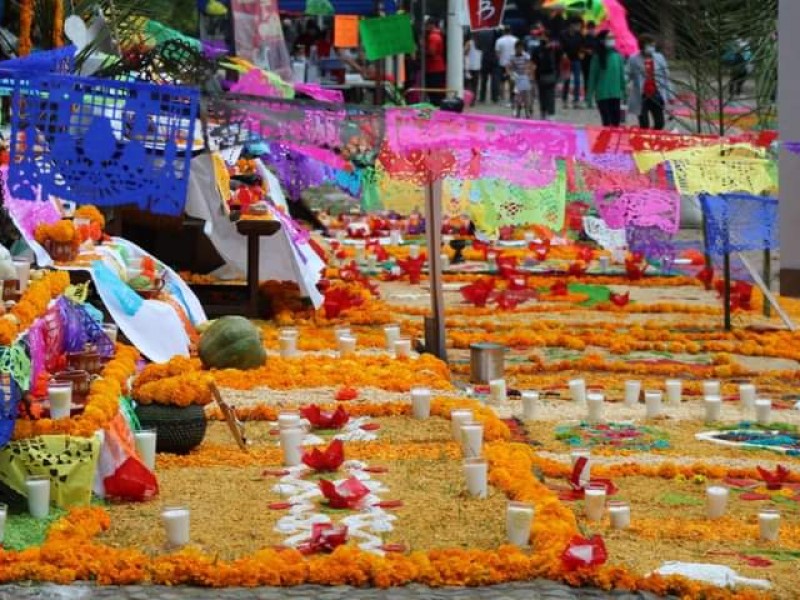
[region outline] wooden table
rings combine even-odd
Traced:
[[[247,272],[248,302],[246,316],[254,319],[258,314],[260,257],[260,238],[274,235],[280,230],[281,226],[280,222],[276,220],[256,219],[241,219],[236,224],[236,228],[239,233],[247,237]]]

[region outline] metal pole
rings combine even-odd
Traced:
[[[769,248],[765,248],[763,254],[763,279],[766,286],[770,289],[772,275],[771,274],[771,251]],[[765,295],[763,306],[763,312],[764,316],[769,317],[771,316],[771,305],[767,297]]]
[[[421,0],[421,21],[420,56],[420,80],[419,87],[424,89],[426,86],[426,77],[425,79],[426,67],[427,35],[425,29],[425,21],[427,10],[427,0]],[[427,101],[427,92],[423,91],[421,95],[421,101]],[[416,87],[416,82],[412,82],[412,87]]]
[[[447,33],[447,64],[446,87],[450,90],[455,90],[457,97],[461,98],[464,94],[464,29],[461,24],[461,12],[458,5],[465,0],[448,0]]]
[[[724,326],[726,331],[730,331],[732,329],[731,320],[731,308],[730,304],[731,296],[731,280],[730,257],[729,252],[725,252],[723,259],[724,281]]]
[[[435,180],[428,182],[425,187],[426,223],[426,231],[431,301],[431,339],[426,339],[426,351],[445,361],[447,361],[446,348],[444,303],[442,282],[441,241],[442,211],[441,205],[442,189],[442,181],[440,177]]]

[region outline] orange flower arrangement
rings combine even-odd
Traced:
[[[189,358],[182,356],[175,356],[166,363],[161,364],[153,363],[146,366],[137,376],[133,383],[133,390],[135,394],[139,388],[149,383],[187,373],[201,370],[203,366],[199,358]]]
[[[183,407],[191,405],[206,405],[213,400],[210,386],[213,382],[213,376],[207,372],[190,372],[149,382],[135,387],[133,396],[136,401],[142,404],[157,404],[178,406]]]
[[[268,387],[274,389],[293,389],[303,387],[321,387],[346,385],[356,387],[377,387],[389,391],[407,391],[416,385],[424,385],[436,389],[451,389],[449,370],[445,363],[431,355],[423,355],[416,359],[397,359],[384,355],[354,355],[339,359],[325,356],[305,356],[302,360],[271,358],[266,366],[256,369],[244,371],[230,369],[211,372],[218,385],[232,389],[247,390],[259,387]]]
[[[40,435],[63,434],[90,437],[99,429],[105,427],[108,422],[116,416],[119,409],[119,399],[127,390],[127,381],[134,374],[139,354],[135,348],[117,343],[115,356],[104,368],[100,377],[91,383],[84,412],[80,415],[69,419],[53,420],[49,419],[31,420],[17,419],[13,435],[13,439],[23,439]]]
[[[13,343],[17,336],[31,326],[35,319],[43,316],[50,302],[64,292],[69,285],[69,273],[61,271],[53,271],[45,274],[43,278],[31,281],[30,285],[17,304],[11,309],[9,313],[0,319],[0,345],[5,346]]]
[[[74,217],[88,219],[91,223],[96,224],[102,229],[104,229],[106,224],[104,216],[96,206],[89,204],[78,207],[75,211]]]
[[[43,245],[47,241],[78,244],[78,235],[72,220],[63,219],[51,224],[41,223],[35,228],[35,237],[36,241]]]

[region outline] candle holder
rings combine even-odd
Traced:
[[[754,410],[756,398],[756,386],[750,383],[743,383],[739,385],[739,396],[742,410],[746,411],[750,411]]]
[[[682,401],[682,381],[678,379],[672,379],[665,382],[667,402],[670,405],[679,405]]]
[[[729,493],[728,488],[720,486],[709,486],[706,491],[706,507],[707,517],[710,519],[715,519],[720,518],[725,514],[726,510]]]
[[[48,393],[50,418],[54,420],[69,418],[71,414],[73,386],[72,381],[50,381],[48,385]]]
[[[521,394],[523,419],[528,420],[533,420],[537,418],[538,405],[540,397],[539,392],[533,391],[523,391]]]
[[[299,411],[290,410],[284,410],[279,412],[278,417],[278,424],[279,430],[295,428],[302,428],[301,417]]]
[[[573,379],[575,380],[570,380],[568,384],[572,401],[581,406],[585,405],[586,401],[586,384],[584,379]]]
[[[290,358],[296,356],[297,352],[297,336],[287,336],[282,334],[279,338],[279,350],[281,358]]]
[[[431,396],[432,396],[430,388],[424,387],[416,387],[411,389],[412,413],[415,419],[426,419],[430,417]]]
[[[722,400],[720,396],[707,396],[704,398],[705,416],[705,423],[711,423],[718,422],[721,417]]]
[[[464,461],[464,471],[467,490],[471,497],[486,498],[488,494],[488,466],[486,460],[482,458],[466,458]]]
[[[281,429],[279,433],[284,465],[290,467],[301,465],[302,459],[302,443],[305,433],[303,429],[294,427],[292,428]]]
[[[759,524],[759,539],[763,541],[773,542],[777,540],[779,536],[780,522],[780,513],[776,508],[770,507],[764,507],[759,510],[758,516]]]
[[[395,350],[395,344],[400,338],[400,326],[395,324],[391,325],[384,326],[384,332],[386,343],[386,348],[389,353]]]
[[[534,505],[521,502],[512,502],[508,503],[506,511],[506,528],[507,538],[510,543],[519,547],[523,548],[528,547],[535,513]]]
[[[50,479],[45,476],[28,476],[25,481],[28,503],[28,508],[30,515],[36,519],[43,519],[47,517],[49,513],[50,499]]]
[[[469,409],[454,409],[450,411],[451,425],[451,431],[454,441],[461,442],[461,429],[462,425],[473,421],[473,412]]]
[[[626,406],[634,406],[638,404],[641,393],[641,382],[637,380],[629,380],[625,382],[625,391],[624,402]]]
[[[168,546],[173,547],[182,547],[189,543],[190,539],[190,512],[188,507],[184,506],[168,506],[163,509],[161,515],[167,539]]]
[[[754,403],[757,423],[762,426],[769,426],[772,420],[771,415],[772,401],[768,399],[759,398]]]
[[[605,507],[607,492],[605,484],[590,484],[584,491],[584,506],[586,518],[592,521],[598,521],[602,520],[605,511]]]
[[[461,441],[462,451],[465,458],[476,458],[480,457],[482,453],[483,435],[483,424],[473,422],[461,425]]]
[[[586,396],[587,414],[587,420],[589,424],[595,425],[602,422],[602,418],[604,401],[604,395],[596,393],[591,393]]]
[[[645,392],[645,419],[653,419],[659,417],[662,412],[662,392],[655,390],[649,390]]]
[[[580,485],[586,485],[590,481],[591,465],[591,454],[589,449],[582,449],[578,450],[574,450],[570,454],[571,465],[574,470],[577,461],[582,458],[586,458],[586,461],[578,479]]]
[[[4,503],[0,503],[0,545],[3,543],[5,527],[6,519],[7,521],[8,506]]]
[[[609,512],[611,528],[619,530],[630,528],[630,508],[629,504],[623,501],[616,500],[608,502],[608,512]]]
[[[403,338],[395,341],[394,344],[395,358],[410,358],[411,354],[411,340],[408,338]]]
[[[155,472],[155,467],[157,440],[157,430],[153,428],[150,429],[143,429],[135,432],[134,435],[136,451],[142,461],[149,470]]]

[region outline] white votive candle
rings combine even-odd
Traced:
[[[602,394],[591,393],[587,395],[587,421],[591,424],[596,424],[602,421],[604,398]]]
[[[411,340],[407,338],[402,339],[398,339],[394,343],[395,358],[409,358],[411,355]]]
[[[626,529],[630,527],[631,518],[630,507],[626,502],[618,501],[610,501],[608,504],[608,509],[611,527],[613,529]]]
[[[36,519],[42,519],[47,517],[49,513],[51,483],[49,477],[39,476],[31,476],[26,479],[26,489],[29,513]]]
[[[187,507],[176,506],[172,507],[165,507],[161,514],[168,545],[172,547],[179,547],[188,544],[190,539],[190,512]]]
[[[411,389],[412,414],[415,419],[426,419],[430,417],[431,397],[431,392],[430,388],[424,387],[416,387]]]
[[[770,424],[772,419],[771,415],[772,403],[770,399],[757,399],[754,404],[755,408],[756,420],[759,425],[765,426]]]
[[[739,384],[739,396],[742,410],[749,411],[754,409],[756,398],[756,390],[755,385],[748,383]]]
[[[117,342],[118,334],[118,326],[114,323],[104,323],[102,327],[104,332],[111,342],[115,344]]]
[[[588,520],[594,521],[598,521],[602,520],[605,511],[606,495],[606,486],[602,485],[589,485],[584,492],[584,503],[585,515]]]
[[[143,429],[134,433],[136,451],[138,455],[147,468],[151,471],[155,471],[155,466],[157,439],[157,431],[154,429]]]
[[[488,468],[486,460],[481,458],[466,458],[463,466],[468,493],[472,496],[482,498],[486,498],[488,491]]]
[[[520,502],[509,502],[507,506],[506,515],[506,528],[507,538],[510,543],[519,547],[524,547],[528,546],[535,512],[533,505]]]
[[[369,272],[374,272],[377,268],[377,257],[373,254],[368,254],[366,261],[366,267]]]
[[[707,488],[706,503],[706,507],[707,517],[710,519],[716,519],[721,517],[725,514],[729,492],[728,488],[720,486],[711,486]]]
[[[20,293],[24,293],[27,289],[30,279],[30,275],[31,263],[25,259],[14,259],[13,262],[19,284],[19,289]]]
[[[280,429],[280,443],[282,451],[284,465],[289,467],[301,465],[302,460],[302,443],[305,432],[299,427]]]
[[[586,404],[586,384],[584,379],[575,379],[569,381],[569,388],[572,401],[577,404],[582,405]]]
[[[396,246],[402,244],[402,236],[400,231],[393,228],[390,232],[390,245]]]
[[[580,458],[585,458],[587,459],[579,475],[579,484],[584,485],[590,481],[591,467],[591,455],[589,449],[584,449],[582,450],[573,450],[570,454],[571,465],[573,469]]]
[[[420,258],[419,257],[420,253],[420,249],[419,245],[415,244],[411,244],[410,246],[409,244],[409,258],[414,259]]]
[[[5,503],[0,503],[0,545],[2,544],[4,537],[5,523],[6,523],[8,507]]]
[[[662,392],[655,390],[645,391],[645,419],[653,419],[659,417],[662,412]]]
[[[352,336],[342,336],[338,338],[338,343],[339,353],[340,357],[351,355],[355,352],[356,346],[356,338]]]
[[[297,339],[299,336],[299,332],[297,328],[291,327],[284,327],[279,330],[279,337],[291,337]],[[349,328],[348,331],[349,334]]]
[[[641,392],[641,382],[637,380],[629,380],[625,382],[625,390],[624,403],[628,406],[635,406],[639,400]]]
[[[490,404],[504,404],[507,399],[507,388],[505,379],[498,379],[489,381],[490,393],[489,398]]]
[[[759,521],[759,536],[760,540],[773,542],[778,539],[780,524],[780,514],[776,508],[765,507],[760,509],[758,517]]]
[[[603,256],[598,257],[599,267],[601,272],[605,273],[608,269],[610,261],[610,257],[608,256],[603,255]]]
[[[722,401],[721,397],[712,395],[704,397],[705,417],[705,422],[708,423],[716,422],[720,420],[721,414]]]
[[[462,451],[465,458],[476,458],[481,457],[483,440],[483,425],[479,423],[469,423],[461,426],[461,441]]]
[[[297,336],[288,336],[282,335],[279,339],[280,358],[289,358],[295,356],[297,353]]]
[[[679,405],[682,401],[682,381],[678,379],[666,380],[665,384],[667,404],[672,405]]]
[[[299,412],[293,411],[283,411],[278,414],[278,424],[279,430],[297,428],[301,428],[301,418]]]
[[[703,393],[705,397],[712,396],[721,396],[721,386],[719,380],[708,380],[703,382]]]
[[[50,404],[50,415],[51,419],[61,419],[70,417],[72,397],[72,392],[73,384],[69,381],[51,381],[48,385],[48,396]]]
[[[533,391],[523,391],[521,394],[523,420],[534,420],[537,416],[539,400],[540,396],[539,392]]]
[[[388,325],[384,327],[384,332],[386,344],[386,348],[389,353],[395,350],[395,344],[400,338],[400,329],[399,325]]]
[[[441,254],[440,256],[440,260],[441,268],[443,271],[448,269],[450,265],[450,260],[449,255],[445,254]]]
[[[453,409],[450,414],[451,420],[451,431],[454,441],[461,442],[461,427],[465,424],[473,421],[473,412],[469,409]]]

